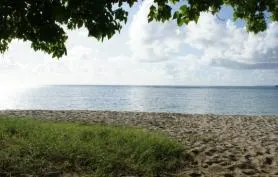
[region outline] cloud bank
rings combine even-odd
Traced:
[[[199,63],[208,64],[213,66],[224,67],[234,69],[278,69],[278,23],[274,22],[270,23],[266,31],[258,34],[248,33],[244,28],[236,26],[236,24],[230,20],[226,22],[222,22],[214,16],[208,13],[202,13],[197,24],[194,22],[190,22],[185,28],[178,28],[175,22],[157,23],[156,22],[148,24],[147,19],[149,8],[153,1],[154,0],[145,0],[140,9],[135,15],[130,27],[129,34],[131,50],[133,51],[133,57],[139,60],[152,62],[170,60],[182,57],[195,56],[196,60],[200,60]]]

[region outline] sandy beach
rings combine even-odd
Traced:
[[[217,115],[208,115],[168,113],[122,112],[96,111],[62,111],[40,110],[10,110],[8,111],[0,111],[0,115],[6,115],[20,117],[25,116],[42,119],[77,121],[88,123],[95,123],[121,125],[135,126],[153,130],[160,130],[177,139],[181,142],[194,158],[190,166],[186,167],[181,173],[185,176],[199,177],[200,176],[209,177],[222,176],[226,177],[241,176],[250,176],[265,177],[278,176],[278,116],[239,116]]]

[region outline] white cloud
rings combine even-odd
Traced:
[[[270,23],[267,30],[258,34],[248,33],[245,29],[238,27],[232,22],[229,20],[225,23],[218,22],[217,18],[207,13],[202,13],[198,24],[190,23],[185,30],[186,36],[184,42],[192,47],[200,49],[204,51],[203,59],[210,60],[212,65],[226,67],[236,69],[278,69],[278,23]]]
[[[180,39],[181,35],[177,29],[175,22],[171,21],[172,22],[160,23],[156,22],[148,23],[147,18],[148,12],[149,14],[149,9],[153,2],[153,0],[145,0],[142,4],[138,12],[134,16],[129,29],[129,44],[131,49],[133,53],[133,57],[141,61],[155,62],[160,61],[164,61],[172,58],[179,52],[179,48],[182,42]]]
[[[24,65],[13,60],[12,61],[10,57],[8,57],[5,59],[4,59],[3,55],[1,59],[0,57],[0,70],[2,71],[6,70],[4,71],[9,71],[17,69],[20,70],[25,68],[27,66],[24,66]]]
[[[191,22],[184,28],[179,28],[175,22],[159,23],[155,22],[149,23],[147,21],[147,16],[149,12],[149,8],[153,1],[154,0],[145,0],[142,4],[138,12],[135,14],[129,30],[129,41],[130,47],[133,53],[133,57],[142,61],[153,62],[171,60],[178,58],[191,58],[194,54],[197,61],[191,60],[189,68],[196,67],[196,64],[201,64],[205,65],[210,64],[213,66],[225,67],[233,69],[278,69],[278,23],[270,23],[267,30],[258,34],[248,33],[244,28],[236,26],[236,24],[230,20],[223,22],[219,20],[214,16],[209,13],[201,13],[198,24]]]

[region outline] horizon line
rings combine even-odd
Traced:
[[[134,86],[141,87],[139,86],[146,87],[274,87],[278,86],[278,85],[272,84],[274,85],[180,85],[162,84],[43,84],[43,86]]]

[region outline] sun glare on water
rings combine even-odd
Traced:
[[[15,109],[16,107],[17,102],[19,101],[22,94],[28,90],[32,88],[38,87],[34,85],[21,85],[11,84],[7,85],[3,84],[0,88],[0,109]]]

